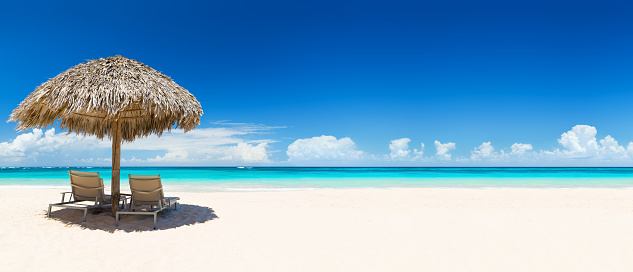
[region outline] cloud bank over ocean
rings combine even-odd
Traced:
[[[160,137],[152,136],[123,145],[123,166],[161,165],[168,166],[223,166],[246,165],[281,166],[626,166],[633,163],[633,142],[621,146],[610,134],[597,140],[597,128],[587,125],[576,125],[556,139],[559,148],[535,150],[530,143],[515,143],[508,147],[497,147],[490,141],[482,142],[479,146],[471,147],[469,156],[451,154],[459,149],[457,143],[434,141],[431,149],[425,149],[425,143],[412,143],[410,138],[395,139],[385,144],[385,154],[374,154],[364,151],[349,137],[337,138],[331,134],[295,140],[286,147],[278,146],[279,140],[262,137],[281,127],[236,123],[216,123],[224,127],[197,129],[187,133],[175,130]],[[110,142],[56,131],[52,128],[47,130],[36,129],[17,135],[13,140],[0,143],[0,161],[6,166],[107,166],[110,162]],[[286,158],[272,160],[272,154],[281,151],[275,149],[285,149]],[[410,148],[411,144],[420,148]]]

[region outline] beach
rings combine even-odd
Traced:
[[[3,271],[64,271],[70,269],[96,269],[111,271],[206,271],[210,270],[223,271],[629,271],[633,264],[633,189],[619,188],[432,188],[330,189],[246,192],[179,192],[166,194],[182,197],[177,211],[167,211],[158,218],[158,230],[152,230],[152,216],[123,216],[118,229],[114,225],[114,219],[106,212],[89,213],[86,223],[81,222],[83,212],[75,210],[54,209],[50,219],[45,217],[48,204],[61,200],[59,189],[0,188],[2,222],[0,226],[0,265]]]

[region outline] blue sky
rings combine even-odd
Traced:
[[[563,165],[633,165],[633,146],[629,153],[628,144],[633,141],[633,127],[630,122],[633,80],[633,4],[625,1],[389,1],[111,1],[43,1],[39,3],[5,2],[1,11],[0,78],[3,96],[0,106],[6,117],[35,87],[71,67],[87,60],[118,55],[138,60],[167,75],[196,96],[203,106],[204,114],[197,134],[189,135],[176,132],[160,139],[150,137],[123,147],[123,165],[404,165],[411,166],[456,165],[532,166]],[[98,143],[93,139],[77,139],[55,130],[15,132],[15,123],[0,124],[0,165],[108,165],[109,143]],[[173,142],[189,143],[175,148]],[[81,151],[90,148],[90,156]]]

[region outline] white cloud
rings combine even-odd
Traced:
[[[339,140],[331,136],[324,136],[297,140],[288,147],[287,154],[291,161],[346,160],[363,160],[368,164],[377,163],[397,162],[404,165],[411,165],[412,161],[422,166],[421,162],[432,165],[437,163],[446,164],[446,161],[452,161],[456,164],[489,165],[493,163],[497,165],[583,165],[591,165],[595,162],[598,166],[610,162],[633,162],[633,142],[626,147],[622,146],[611,136],[607,136],[600,140],[596,140],[597,130],[594,126],[578,125],[562,134],[557,142],[563,147],[551,151],[545,150],[535,151],[531,143],[515,143],[506,149],[494,147],[490,141],[483,143],[471,151],[469,157],[458,156],[454,159],[451,151],[456,150],[455,142],[442,143],[438,140],[434,141],[436,152],[435,156],[423,158],[424,146],[422,142],[420,150],[410,148],[411,138],[405,138],[396,139],[390,141],[388,154],[378,156],[359,151],[351,139],[345,138]],[[574,160],[581,157],[582,161]]]
[[[185,133],[182,131],[174,131],[170,133],[163,134],[161,137],[153,136],[127,144],[122,147],[123,150],[166,150],[167,152],[161,156],[159,155],[154,158],[147,159],[148,162],[159,163],[168,163],[177,164],[194,162],[199,164],[204,162],[215,163],[226,163],[230,162],[239,163],[260,163],[269,162],[269,158],[268,144],[277,142],[269,139],[260,139],[248,141],[242,138],[246,134],[255,134],[260,131],[258,130],[240,128],[206,128],[198,129]]]
[[[626,154],[628,158],[633,158],[633,142],[630,142],[627,146],[626,150]]]
[[[252,126],[247,124],[243,127],[199,128],[185,133],[181,130],[175,130],[163,134],[160,138],[155,135],[151,135],[146,138],[138,139],[131,143],[125,143],[122,147],[123,150],[165,150],[167,146],[171,149],[187,149],[206,148],[210,146],[214,147],[228,145],[235,145],[244,142],[271,143],[277,142],[269,139],[260,139],[252,141],[246,141],[243,136],[251,134],[262,134],[276,127]]]
[[[165,164],[189,164],[193,163],[200,164],[205,162],[214,164],[239,163],[262,163],[269,162],[269,157],[268,144],[276,142],[270,139],[260,139],[247,141],[242,137],[252,134],[262,134],[277,127],[256,126],[245,124],[231,124],[236,126],[225,128],[203,128],[194,130],[187,133],[179,130],[164,134],[160,137],[153,135],[145,139],[141,139],[129,144],[125,144],[121,149],[128,150],[166,150],[167,152],[162,155],[147,159],[147,162]]]
[[[333,136],[324,136],[302,139],[298,139],[289,145],[286,153],[289,158],[289,161],[304,161],[309,160],[322,161],[345,160],[358,160],[365,159],[369,156],[364,152],[356,149],[356,145],[349,137],[338,139]]]
[[[425,146],[424,143],[421,143],[421,146],[419,150],[415,149],[414,150],[415,158],[421,158],[423,155]]]
[[[575,125],[570,131],[563,133],[558,141],[563,146],[563,150],[557,149],[551,152],[543,152],[552,157],[579,159],[586,159],[615,160],[630,159],[632,153],[630,148],[633,147],[630,143],[627,148],[619,145],[615,139],[609,135],[598,141],[596,140],[597,130],[595,127],[586,125]]]
[[[261,143],[257,145],[253,145],[246,143],[239,143],[235,146],[227,147],[226,152],[225,151],[226,156],[221,158],[223,160],[236,161],[240,161],[250,163],[269,162],[267,149],[267,143]]]
[[[480,146],[475,148],[471,153],[471,160],[475,161],[482,160],[496,160],[505,158],[506,156],[505,152],[502,150],[499,152],[495,152],[493,147],[490,141],[486,142],[483,142]]]
[[[532,145],[531,144],[515,143],[511,146],[511,155],[516,155],[520,156],[525,154],[533,149]]]
[[[392,140],[389,145],[390,154],[387,157],[387,159],[397,161],[410,161],[422,159],[423,154],[424,150],[424,145],[425,144],[421,143],[421,149],[414,149],[412,152],[409,148],[409,144],[411,140],[408,138],[402,138],[400,139]]]
[[[0,160],[7,162],[21,162],[27,160],[37,161],[38,157],[45,154],[49,154],[57,152],[61,150],[67,152],[91,150],[109,145],[103,145],[99,140],[94,137],[85,137],[74,134],[68,135],[55,133],[55,128],[51,128],[44,132],[40,129],[34,129],[30,132],[17,135],[16,138],[9,142],[4,142],[0,143]]]
[[[633,142],[626,147],[620,146],[614,138],[608,135],[604,138],[600,140],[596,139],[597,131],[596,127],[585,125],[576,125],[570,130],[562,134],[558,141],[562,148],[549,151],[547,150],[533,151],[532,144],[516,143],[511,146],[511,151],[507,154],[503,149],[497,153],[490,142],[485,142],[481,145],[473,150],[471,154],[471,161],[494,161],[498,163],[502,161],[515,164],[532,165],[602,165],[609,162],[630,162],[633,154]]]
[[[261,139],[248,140],[244,138],[267,133],[271,130],[279,128],[260,125],[217,123],[229,127],[209,128],[201,128],[185,133],[181,130],[176,130],[164,133],[160,138],[155,135],[138,139],[131,143],[122,143],[122,163],[129,165],[202,165],[269,162],[269,144],[277,141],[269,139]],[[102,141],[92,136],[85,137],[74,134],[60,133],[55,133],[55,127],[44,132],[39,129],[34,129],[30,132],[19,134],[11,141],[0,143],[0,161],[9,164],[67,165],[80,163],[86,165],[108,165],[111,161],[109,157],[111,153],[111,142],[107,140]],[[63,154],[69,158],[59,158],[59,154]]]
[[[449,152],[456,149],[456,147],[455,143],[451,142],[444,144],[436,140],[434,143],[435,146],[437,151],[436,152],[436,157],[440,159],[441,160],[449,160],[451,159],[451,155]]]
[[[402,138],[400,139],[392,140],[389,146],[389,148],[391,152],[389,156],[390,158],[395,160],[402,159],[408,159],[410,156],[411,150],[409,150],[409,148],[408,144],[411,140],[408,138]]]
[[[471,150],[468,157],[450,151],[457,150],[454,142],[442,143],[436,140],[434,144],[437,151],[434,156],[423,157],[425,145],[420,143],[420,149],[411,149],[411,138],[402,138],[391,140],[388,146],[390,153],[374,155],[360,150],[352,139],[323,136],[295,140],[286,149],[287,161],[271,159],[271,144],[277,141],[261,137],[277,127],[269,127],[260,125],[216,123],[227,127],[200,128],[185,134],[182,130],[175,130],[160,137],[153,135],[122,146],[122,163],[127,166],[138,165],[180,165],[291,164],[324,165],[335,163],[342,165],[348,162],[355,165],[397,165],[420,166],[441,164],[446,165],[513,165],[524,166],[585,165],[590,166],[613,165],[626,166],[633,162],[633,141],[623,146],[609,134],[601,139],[596,138],[598,130],[594,127],[586,125],[577,125],[560,135],[558,142],[561,147],[553,150],[535,150],[531,144],[523,143],[515,143],[506,149],[493,146],[491,142],[485,142]],[[92,137],[85,137],[74,134],[59,133],[53,128],[46,130],[36,129],[16,135],[14,139],[0,143],[0,162],[4,165],[26,166],[31,165],[53,166],[60,165],[110,165],[111,143],[107,140],[102,141]]]
[[[623,146],[619,146],[617,141],[608,134],[605,138],[599,141],[600,145],[600,157],[610,159],[608,158],[615,159],[621,158],[623,157],[627,157],[627,150]]]
[[[181,149],[182,150],[172,150],[168,152],[163,156],[162,157],[157,155],[155,158],[149,158],[145,161],[150,162],[184,162],[188,160],[188,155],[190,154],[186,151]],[[133,159],[128,161],[138,162],[142,162],[142,160],[138,160],[134,156]]]
[[[597,133],[597,129],[595,127],[584,125],[575,125],[570,131],[563,133],[558,141],[563,147],[565,149],[564,154],[568,155],[571,157],[587,157],[596,156],[598,152],[599,148],[598,144],[595,137]]]

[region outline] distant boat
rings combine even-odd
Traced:
[[[238,169],[242,169],[246,167],[237,167]]]

